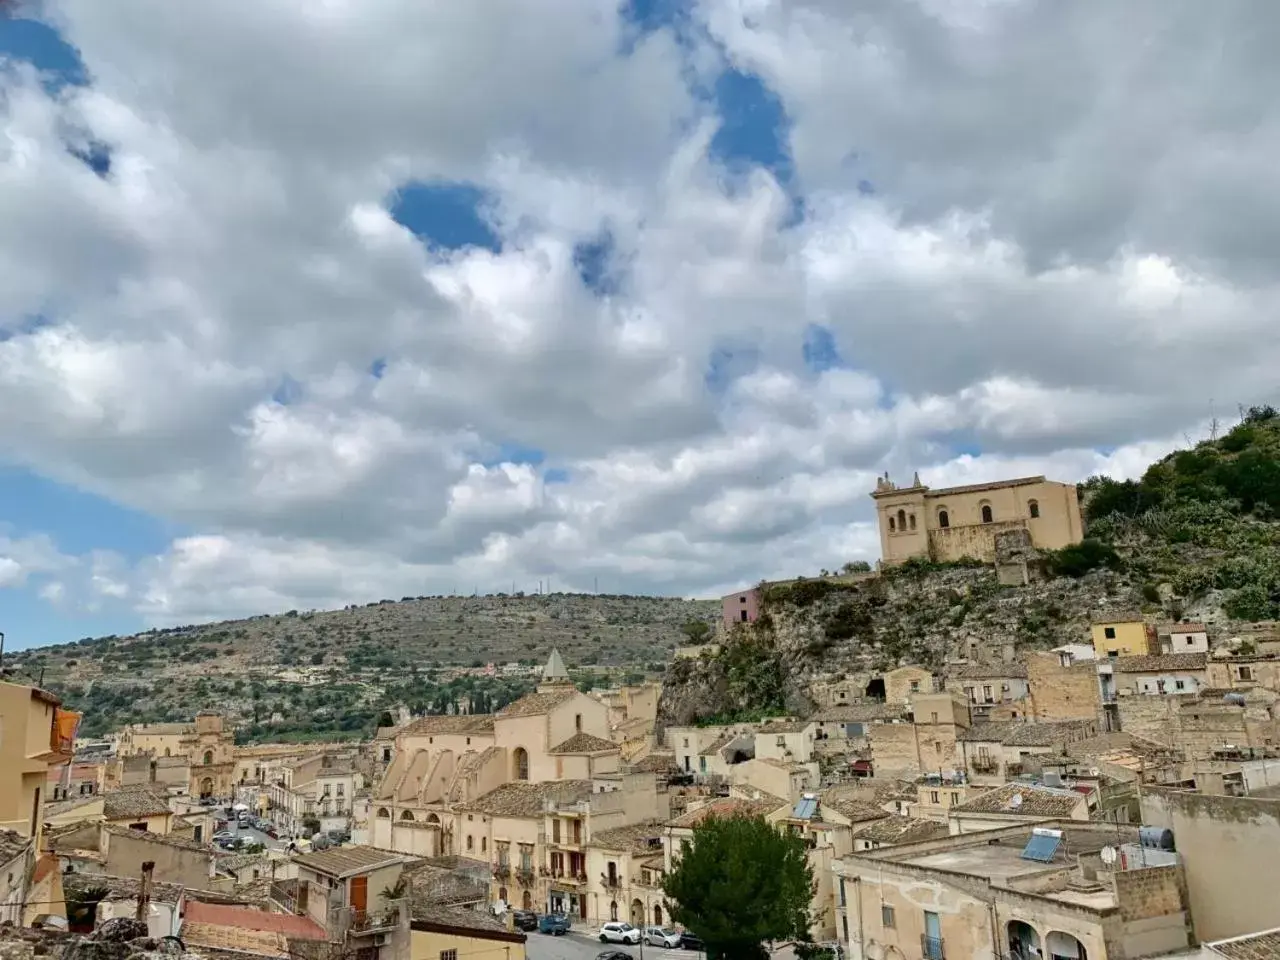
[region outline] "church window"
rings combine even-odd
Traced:
[[[890,516],[889,521],[889,528],[890,532],[896,532],[896,523],[894,517]]]
[[[949,514],[947,510],[944,509],[939,511],[938,516],[938,523],[940,528],[949,528]]]
[[[907,526],[905,510],[899,509],[897,513],[897,522],[899,531],[905,531]]]
[[[1028,510],[1030,518],[1038,518],[1040,515],[1040,509],[1037,501],[1032,500],[1028,502]]]
[[[989,523],[993,522],[993,514],[991,506],[988,504],[983,504],[981,510],[982,523]]]
[[[916,529],[916,519],[914,514],[909,515],[909,527],[912,531]]]

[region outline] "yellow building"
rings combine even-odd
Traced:
[[[1139,613],[1116,613],[1093,619],[1091,627],[1092,644],[1097,658],[1121,656],[1142,656],[1159,653],[1155,629],[1147,625]]]
[[[969,558],[994,562],[996,535],[1011,531],[1027,531],[1035,548],[1058,549],[1082,541],[1083,529],[1076,485],[1049,481],[1040,476],[973,485],[934,489],[922,485],[917,474],[910,487],[898,488],[887,476],[879,478],[872,496],[876,503],[883,563],[896,564],[913,558],[944,562]]]
[[[461,907],[434,904],[415,909],[410,925],[410,945],[409,960],[462,960],[466,958],[486,958],[490,960],[525,960],[526,935],[518,931],[508,930],[502,922],[478,912]]]
[[[0,827],[34,839],[39,850],[44,818],[43,811],[50,767],[70,763],[78,715],[61,709],[58,697],[38,688],[0,681]]]

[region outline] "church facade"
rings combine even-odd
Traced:
[[[1040,476],[964,486],[933,489],[922,484],[917,473],[909,487],[898,487],[886,476],[879,478],[871,496],[875,499],[883,562],[891,566],[915,558],[948,563],[967,558],[991,562],[996,559],[996,537],[1008,531],[1026,531],[1037,549],[1057,549],[1080,542],[1084,533],[1076,485],[1052,481]]]

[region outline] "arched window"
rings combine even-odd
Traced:
[[[618,919],[618,905],[616,901],[611,901],[610,906],[610,920],[616,922]]]
[[[988,504],[984,504],[981,508],[982,523],[989,523],[993,522],[993,514],[991,506]]]
[[[390,819],[390,811],[386,808],[379,808],[377,812],[377,818],[382,819]]]
[[[171,752],[170,748],[166,747],[164,752],[164,756],[166,757],[170,757],[171,756]]]
[[[580,713],[575,715],[575,728],[576,732],[582,732],[582,716]]]
[[[911,514],[908,519],[909,519],[909,528],[914,531],[916,528],[916,519],[914,514]]]
[[[426,821],[428,824],[432,824],[439,825],[440,821],[439,817],[433,813],[429,813]]]
[[[653,922],[655,926],[661,926],[663,921],[663,916],[662,909],[660,905],[655,904],[653,910]]]
[[[1040,514],[1040,509],[1037,501],[1031,499],[1028,503],[1028,513],[1031,518],[1039,518]]]
[[[949,528],[949,512],[945,509],[941,509],[938,514],[938,523],[940,528]]]
[[[527,751],[522,747],[517,747],[513,754],[513,779],[517,780],[526,781],[529,779],[529,759]]]
[[[897,513],[897,523],[900,531],[905,531],[907,526],[906,515],[905,510],[900,508]]]
[[[213,751],[205,751],[204,758],[204,765],[213,765]]]
[[[412,822],[416,819],[410,810],[406,810],[401,813],[400,820],[403,821],[408,822]]]
[[[890,516],[888,523],[890,532],[896,532],[896,522],[894,517]]]

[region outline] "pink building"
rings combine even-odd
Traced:
[[[725,630],[731,630],[735,624],[754,622],[759,615],[760,601],[760,591],[758,587],[753,587],[740,592],[725,596],[722,600],[722,612]]]

